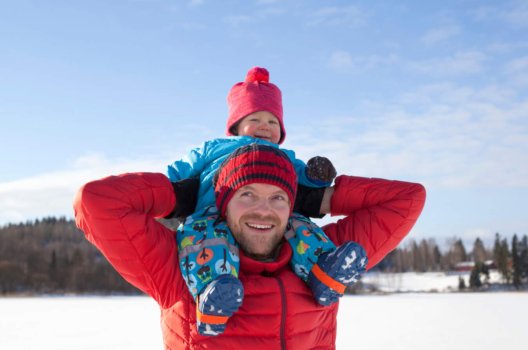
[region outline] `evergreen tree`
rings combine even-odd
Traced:
[[[458,239],[455,243],[455,253],[459,262],[468,261],[467,253],[463,242],[461,239]]]
[[[494,246],[493,253],[495,262],[497,266],[498,271],[502,276],[503,280],[509,283],[511,277],[510,270],[508,262],[509,258],[509,251],[508,244],[506,239],[501,239],[499,233],[496,233]]]
[[[512,257],[512,263],[513,271],[512,282],[515,288],[519,289],[521,285],[521,272],[522,274],[521,258],[518,250],[519,246],[519,244],[517,234],[513,235],[511,248],[512,247],[511,253]]]
[[[498,262],[500,254],[500,236],[498,232],[495,235],[495,237],[493,249],[493,258],[496,264],[498,265]]]
[[[57,283],[58,275],[57,256],[55,248],[54,250],[52,250],[50,262],[49,267],[49,276],[51,281],[55,282],[55,284]]]
[[[461,276],[459,276],[458,279],[458,288],[461,292],[462,291],[466,289],[466,284],[464,278]]]
[[[433,271],[440,271],[441,269],[442,254],[441,253],[439,247],[435,243],[433,251]]]
[[[501,250],[503,258],[502,261],[504,262],[502,263],[503,267],[501,269],[504,276],[508,284],[511,280],[511,255],[507,240],[508,239],[504,238],[501,241]]]
[[[422,239],[419,246],[419,252],[421,260],[422,265],[420,270],[421,272],[432,271],[432,268],[433,264],[432,259],[431,248],[429,243],[428,240]]]
[[[528,236],[524,235],[521,241],[520,245],[520,249],[521,277],[524,279],[528,278]]]
[[[480,276],[482,265],[482,263],[476,263],[472,270],[471,271],[469,282],[470,288],[474,289],[478,289],[482,286],[482,282],[481,281]]]
[[[455,237],[448,240],[449,247],[449,251],[447,253],[444,257],[443,261],[443,265],[445,269],[454,270],[457,264],[461,262],[467,261],[467,255],[465,247],[462,240]]]
[[[487,254],[483,243],[481,239],[477,237],[474,243],[472,254],[473,256],[473,261],[476,263],[481,262],[479,263],[483,263],[485,262],[487,258]]]
[[[481,275],[484,275],[486,285],[488,282],[489,284],[490,276],[490,271],[488,266],[483,263],[481,263],[481,269],[480,271]]]
[[[424,262],[417,243],[413,239],[412,244],[412,270],[415,271],[423,272]]]
[[[393,258],[392,261],[393,263],[391,272],[403,272],[405,271],[404,266],[404,256],[405,252],[401,249],[400,248],[396,248],[393,252],[391,252]]]

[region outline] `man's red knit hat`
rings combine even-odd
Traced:
[[[275,85],[269,82],[269,73],[265,68],[253,67],[248,72],[245,81],[235,84],[231,89],[227,97],[228,109],[228,115],[226,135],[230,136],[234,135],[230,129],[238,122],[248,115],[255,112],[262,111],[267,111],[273,114],[278,119],[281,130],[280,144],[284,141],[286,134],[283,122],[283,116],[282,97],[280,89]]]
[[[285,191],[290,201],[290,214],[293,209],[297,186],[297,176],[292,163],[288,156],[278,148],[261,144],[253,143],[239,148],[232,153],[221,165],[214,176],[213,183],[215,190],[216,204],[222,216],[225,217],[227,205],[237,190],[246,185],[254,183],[259,183],[275,185]]]

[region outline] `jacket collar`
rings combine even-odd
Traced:
[[[290,246],[287,242],[283,242],[276,260],[271,262],[264,262],[258,261],[246,256],[242,250],[239,251],[240,259],[240,270],[246,274],[273,274],[289,264],[292,256],[292,250]]]

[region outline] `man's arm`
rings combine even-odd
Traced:
[[[173,231],[167,228],[155,219],[165,216],[172,211],[176,200],[171,184],[165,175],[157,173],[132,173],[116,176],[112,176],[88,183],[80,189],[74,203],[76,225],[85,232],[86,238],[98,248],[118,272],[129,282],[151,296],[163,307],[173,306],[184,289],[184,282],[180,275],[177,250]]]
[[[417,220],[424,206],[426,193],[424,188],[421,184],[372,178],[368,178],[348,176],[339,176],[336,180],[334,188],[328,190],[324,197],[321,206],[321,213],[329,212],[333,215],[345,215],[346,217],[333,224],[326,225],[323,229],[334,243],[338,245],[351,240],[361,244],[365,249],[369,258],[368,269],[373,267],[395,248],[409,232]]]

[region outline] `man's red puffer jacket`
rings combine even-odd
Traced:
[[[316,349],[335,349],[337,305],[322,307],[315,302],[308,287],[290,270],[289,261],[292,253],[289,244],[283,244],[278,259],[270,263],[259,262],[241,255],[240,278],[244,285],[245,295],[241,308],[229,319],[226,331],[221,335],[214,337],[201,336],[196,332],[195,305],[180,273],[174,232],[155,220],[171,213],[176,201],[171,184],[165,175],[156,173],[128,173],[91,182],[82,187],[77,196],[74,205],[77,225],[125,279],[155,299],[160,304],[162,332],[166,349],[226,349],[263,350],[286,349],[293,350]],[[369,258],[369,268],[375,265],[401,241],[414,225],[424,205],[425,193],[423,186],[413,183],[356,177],[341,176],[336,179],[335,190],[331,203],[331,215],[345,215],[342,219],[323,228],[337,246],[352,239],[364,246]]]

